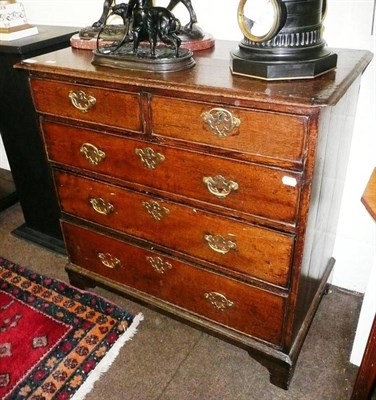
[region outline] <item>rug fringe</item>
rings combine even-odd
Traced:
[[[97,366],[89,375],[85,381],[71,399],[72,400],[83,400],[86,396],[93,388],[96,381],[106,372],[107,372],[119,353],[121,349],[127,341],[131,340],[137,332],[137,328],[139,324],[144,318],[143,314],[140,313],[135,316],[132,323],[124,333],[120,337],[114,344],[103,359],[99,362]]]

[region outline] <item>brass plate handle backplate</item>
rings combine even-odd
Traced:
[[[145,201],[142,203],[144,207],[148,213],[154,220],[159,221],[169,214],[170,210],[169,209],[165,207],[160,205],[157,201],[153,201],[149,202]]]
[[[156,272],[160,274],[163,274],[169,270],[172,269],[172,265],[168,262],[164,261],[161,257],[155,257],[147,256],[146,259],[154,270]]]
[[[94,145],[90,143],[83,143],[81,146],[80,151],[81,155],[86,158],[89,162],[90,164],[95,166],[97,165],[104,160],[106,156],[105,152],[99,149]]]
[[[229,308],[233,307],[235,304],[234,302],[226,298],[223,294],[216,292],[208,292],[204,294],[204,296],[210,303],[214,308],[220,311],[224,311]]]
[[[230,135],[240,125],[241,121],[238,117],[234,116],[231,112],[223,108],[212,108],[211,110],[203,112],[201,116],[204,122],[215,135],[219,137],[226,137]]]
[[[239,186],[237,182],[230,180],[226,180],[222,175],[218,175],[214,177],[204,177],[203,182],[207,187],[210,193],[219,198],[225,198],[234,190],[238,190]]]
[[[83,113],[85,113],[96,104],[96,98],[93,96],[87,94],[83,91],[81,90],[77,90],[79,91],[70,91],[68,95],[72,105],[78,110]]]
[[[229,240],[220,235],[216,235],[206,234],[204,238],[210,248],[214,251],[221,254],[227,254],[230,250],[234,250],[238,247],[235,241]]]
[[[109,253],[103,253],[99,252],[98,255],[98,257],[103,265],[107,267],[107,268],[114,269],[122,267],[122,265],[121,261],[117,258],[113,256]]]
[[[93,209],[98,213],[103,215],[107,215],[113,212],[114,211],[114,207],[113,205],[102,198],[91,198],[89,201]]]
[[[140,160],[144,165],[145,166],[150,169],[155,169],[159,164],[165,160],[165,156],[163,154],[155,152],[152,148],[148,147],[144,149],[138,149],[140,148],[135,149],[135,153],[138,157],[139,155]]]

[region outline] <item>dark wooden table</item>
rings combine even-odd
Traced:
[[[38,26],[39,34],[12,41],[0,41],[0,131],[12,173],[17,194],[24,215],[25,223],[12,232],[16,235],[58,252],[65,252],[59,222],[60,215],[50,170],[46,160],[29,89],[27,75],[14,69],[13,65],[22,60],[70,46],[70,38],[79,28],[71,27]],[[13,193],[4,193],[5,197]],[[11,184],[8,189],[12,191]]]

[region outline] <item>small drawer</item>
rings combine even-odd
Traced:
[[[58,124],[44,122],[43,129],[48,155],[50,160],[77,168],[91,171],[163,191],[214,206],[222,211],[233,210],[260,217],[291,224],[295,223],[301,184],[301,173],[217,157],[207,154],[183,150],[170,147]]]
[[[39,112],[84,121],[91,123],[121,128],[138,132],[142,132],[142,122],[140,100],[139,94],[136,94],[100,88],[46,80],[32,79],[31,84],[32,92],[36,109]]]
[[[148,294],[160,300],[232,329],[277,345],[281,344],[285,303],[285,298],[258,288],[222,276],[218,274],[203,270],[169,257],[127,243],[63,221],[62,225],[70,261],[79,266],[110,280]]]
[[[235,271],[284,287],[288,285],[289,274],[294,242],[293,236],[266,229],[202,211],[135,192],[63,172],[55,171],[55,181],[62,210],[67,213],[142,239],[171,248],[178,251],[218,265],[227,269]]]
[[[202,143],[240,152],[244,154],[267,157],[292,162],[300,162],[303,156],[304,142],[307,123],[307,117],[259,111],[233,107],[222,106],[163,97],[154,96],[151,102],[153,134],[194,142]]]

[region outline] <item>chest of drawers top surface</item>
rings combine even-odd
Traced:
[[[159,89],[183,92],[187,98],[191,94],[200,100],[203,93],[213,97],[220,96],[222,102],[225,95],[235,105],[242,105],[248,102],[260,102],[272,105],[279,104],[298,106],[330,105],[336,103],[346,91],[353,81],[365,68],[372,58],[372,52],[360,50],[335,49],[339,57],[337,69],[314,79],[308,80],[284,81],[270,82],[232,75],[229,68],[229,52],[238,46],[236,42],[216,40],[215,48],[194,53],[196,65],[187,71],[162,74],[128,70],[115,69],[91,65],[92,55],[90,51],[80,50],[70,48],[40,56],[30,60],[25,60],[20,64],[21,68],[40,73],[68,78],[98,80],[106,83],[108,87],[112,86],[126,89],[130,86],[134,88],[146,88],[151,91]]]

